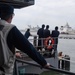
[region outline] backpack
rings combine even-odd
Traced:
[[[14,61],[14,55],[9,48],[7,44],[7,40],[6,42],[7,38],[7,36],[9,32],[14,26],[13,25],[9,25],[3,26],[5,25],[0,25],[0,67],[6,68],[10,67],[12,63],[14,63],[13,59]]]

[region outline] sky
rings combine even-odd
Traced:
[[[28,25],[32,25],[30,26],[35,27],[38,25],[40,28],[42,24],[49,25],[50,27],[50,29],[54,29],[56,25],[57,26],[60,28],[60,26],[62,26],[66,25],[67,22],[70,26],[71,27],[74,29],[75,29],[75,0],[35,0],[35,4],[31,6],[25,8],[19,9],[15,9],[15,14],[14,18],[12,22],[14,24],[20,29],[24,29],[28,27]]]

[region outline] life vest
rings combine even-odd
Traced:
[[[54,43],[54,39],[51,37],[49,37],[45,39],[44,43],[45,47],[49,50],[53,48]]]

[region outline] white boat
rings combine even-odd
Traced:
[[[60,29],[60,33],[63,34],[69,34],[72,35],[70,34],[75,35],[75,31],[72,27],[71,28],[67,22],[65,26],[61,26]]]

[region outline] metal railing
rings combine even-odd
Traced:
[[[36,47],[45,47],[44,44],[44,40],[47,38],[38,38],[38,36],[33,36],[32,35],[33,39],[27,39]],[[61,39],[75,39],[75,36],[60,36],[58,37],[51,37],[55,40],[56,38]],[[38,40],[41,40],[42,44],[41,46],[38,46]],[[56,45],[58,44],[54,44],[52,45]]]
[[[31,63],[30,62],[19,59],[16,59],[16,62],[18,62],[28,64],[33,66],[38,67],[42,69],[44,68],[45,69],[54,71],[59,72],[65,74],[71,75],[75,75],[75,73],[68,71],[60,69],[59,69],[52,67],[47,68],[43,67],[41,67],[41,66],[37,64]],[[16,64],[16,65],[17,65],[18,64]]]

